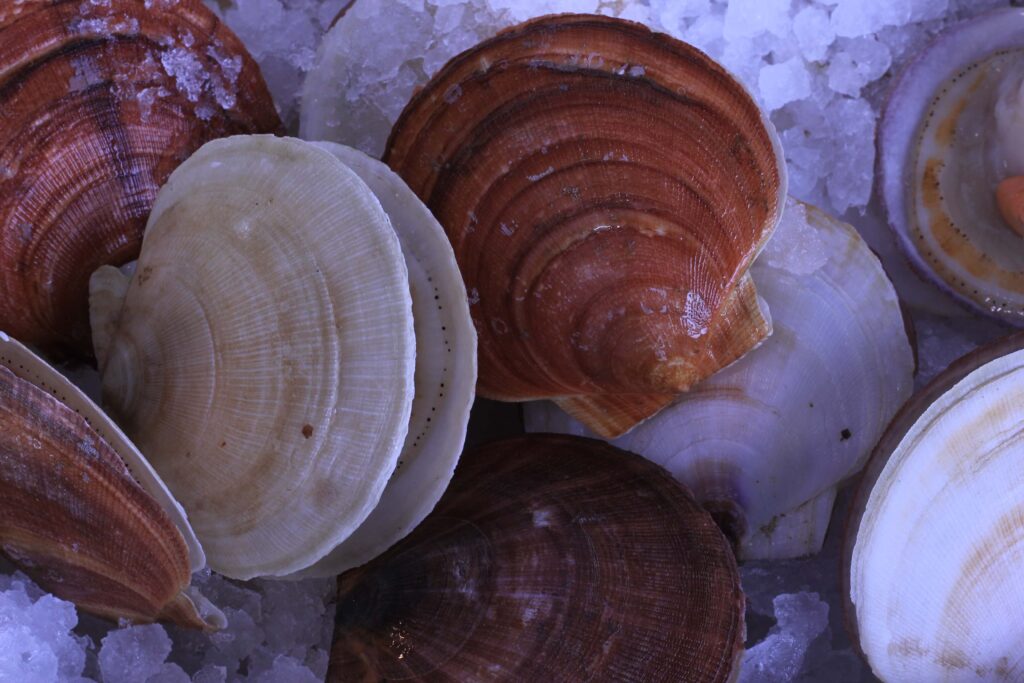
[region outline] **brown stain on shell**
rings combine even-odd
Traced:
[[[153,3],[148,9],[141,0],[111,0],[105,5],[85,2],[29,0],[0,7],[0,286],[6,295],[0,301],[0,329],[52,352],[78,356],[91,356],[87,303],[88,277],[101,265],[120,265],[138,256],[144,226],[157,191],[177,165],[208,140],[226,135],[278,131],[282,126],[258,68],[236,36],[199,0]],[[206,77],[192,82],[174,75],[191,66],[200,65]]]
[[[559,15],[536,19],[508,30],[453,59],[410,103],[393,129],[384,158],[434,212],[450,238],[472,301],[471,311],[480,341],[480,395],[501,400],[553,398],[604,436],[619,434],[667,404],[677,394],[745,353],[768,333],[746,270],[774,227],[781,173],[770,136],[752,99],[722,68],[694,48],[630,22],[588,15]]]
[[[187,547],[180,533],[156,502],[135,482],[125,464],[83,417],[54,397],[0,365],[0,550],[44,589],[85,611],[112,619],[126,618],[140,623],[166,619],[190,628],[209,628],[185,593],[191,574]]]
[[[488,444],[463,457],[449,490],[431,515],[410,535],[374,561],[339,577],[339,600],[328,681],[375,680],[675,680],[726,681],[734,677],[744,635],[743,598],[733,554],[711,518],[681,485],[654,464],[601,442],[569,436],[537,435]]]

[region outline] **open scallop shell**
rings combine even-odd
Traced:
[[[395,470],[377,506],[355,532],[315,566],[300,573],[304,576],[332,576],[371,560],[410,532],[432,510],[450,481],[463,448],[476,382],[476,335],[469,315],[465,289],[450,245],[437,220],[397,175],[381,162],[351,148],[328,142],[317,142],[359,176],[377,196],[399,238],[409,273],[416,341],[415,395],[408,434]]]
[[[90,355],[87,295],[90,274],[102,264],[121,264],[137,256],[145,222],[156,193],[172,170],[207,140],[236,133],[276,131],[281,124],[258,68],[236,36],[199,0],[143,3],[139,0],[60,2],[28,0],[0,3],[0,291],[0,328],[22,340],[55,352]]]
[[[879,136],[881,188],[890,223],[915,268],[966,305],[1016,325],[1024,325],[1024,244],[1001,216],[996,200],[997,185],[1009,176],[1024,174],[1024,154],[1020,154],[1020,118],[998,110],[1008,104],[1020,111],[1021,82],[1024,77],[1024,9],[1006,8],[955,25],[942,34],[907,67],[895,87],[882,119]]]
[[[747,270],[777,222],[785,194],[785,171],[776,134],[743,87],[720,66],[694,48],[634,23],[587,14],[542,17],[505,31],[453,59],[412,99],[393,129],[384,158],[438,217],[453,245],[465,283],[480,342],[479,395],[510,401],[552,398],[601,434],[618,435],[671,402],[678,393],[743,355],[771,331]]]
[[[408,277],[398,240],[378,200],[362,181],[328,152],[303,141],[262,136],[241,136],[208,143],[176,170],[159,194],[148,224],[143,248],[102,365],[104,400],[188,511],[214,570],[234,578],[289,574],[309,567],[351,534],[370,515],[395,467],[407,432],[413,396],[414,336]],[[112,315],[112,306],[94,310],[96,316]]]
[[[492,443],[463,456],[451,486],[433,513],[410,536],[370,563],[339,577],[339,599],[328,680],[510,680],[533,681],[617,680],[716,682],[735,679],[744,636],[743,599],[736,566],[728,545],[708,514],[662,469],[638,457],[593,440],[547,434]]]
[[[61,375],[19,343],[0,332],[0,453],[4,463],[0,470],[0,549],[45,589],[91,613],[115,619],[126,618],[135,621],[171,621],[187,627],[209,630],[225,626],[224,616],[189,585],[191,573],[205,565],[205,557],[183,511],[143,457],[116,426],[88,398]]]
[[[848,623],[874,673],[885,681],[1019,680],[1022,674],[1020,650],[1024,596],[1021,567],[1024,562],[1024,433],[1021,429],[1024,388],[1024,337],[1017,335],[958,360],[904,407],[879,443],[852,504],[846,537],[844,577],[848,599]]]
[[[897,295],[877,258],[852,227],[802,203],[790,200],[778,229],[750,272],[772,312],[774,335],[740,361],[701,383],[678,402],[614,443],[665,466],[711,510],[745,559],[794,557],[819,551],[829,522],[837,483],[859,470],[894,414],[912,393],[914,364]],[[585,433],[583,426],[550,404],[526,405],[527,430]]]

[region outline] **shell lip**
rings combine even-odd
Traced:
[[[920,278],[936,287],[967,311],[982,314],[1016,327],[1024,326],[1024,316],[1013,318],[996,314],[958,292],[930,268],[913,243],[909,228],[910,163],[916,136],[925,113],[939,86],[963,66],[965,59],[978,60],[1015,45],[1011,41],[1017,36],[1017,47],[1024,48],[1024,39],[1019,38],[1024,25],[1024,8],[1018,7],[997,8],[949,27],[940,33],[908,62],[892,85],[881,115],[876,142],[876,174],[879,178],[877,189],[888,226],[894,234],[905,259]],[[985,45],[983,49],[964,50],[964,44]],[[960,57],[960,61],[951,62],[949,56]]]
[[[894,417],[880,439],[858,479],[843,526],[843,536],[840,577],[842,586],[844,622],[854,648],[863,661],[870,667],[870,662],[862,647],[857,618],[857,608],[852,598],[851,571],[854,551],[857,543],[861,524],[873,489],[895,449],[925,411],[939,398],[969,376],[973,372],[989,362],[1024,348],[1024,331],[1020,331],[976,349],[954,361],[904,404]]]

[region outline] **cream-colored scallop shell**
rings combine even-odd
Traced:
[[[189,513],[213,569],[232,578],[289,574],[311,566],[351,534],[370,515],[395,467],[408,429],[413,394],[414,334],[407,271],[398,241],[379,202],[359,178],[327,152],[303,141],[265,136],[241,136],[208,143],[179,168],[161,190],[148,223],[142,251],[103,364],[104,399]]]
[[[417,350],[415,377],[416,395],[414,399],[409,431],[398,464],[377,507],[352,535],[320,562],[301,574],[305,576],[332,576],[370,561],[406,535],[430,513],[450,482],[465,441],[466,430],[475,392],[477,364],[476,335],[469,312],[465,287],[452,249],[442,227],[415,194],[389,167],[355,149],[329,142],[317,142],[358,175],[378,197],[399,238],[409,272]]]

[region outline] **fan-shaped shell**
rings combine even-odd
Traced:
[[[1021,429],[1024,382],[1024,337],[1016,335],[957,361],[907,404],[881,439],[853,502],[847,530],[844,575],[848,598],[848,623],[874,673],[885,681],[937,681],[1019,680],[1024,672],[1020,651],[1024,630],[1020,616],[1024,600],[1021,566],[1024,562],[1024,433]]]
[[[495,442],[463,456],[451,486],[433,513],[408,537],[371,563],[340,576],[335,635],[328,680],[492,680],[565,681],[569,680],[726,681],[735,675],[744,635],[743,600],[734,559],[720,531],[688,493],[658,466],[597,441],[549,434]]]
[[[741,85],[712,60],[694,48],[630,22],[597,16],[559,15],[534,20],[508,30],[455,58],[412,99],[393,129],[384,158],[435,213],[451,240],[467,289],[480,344],[479,394],[508,401],[552,398],[604,436],[621,433],[670,402],[681,391],[743,355],[771,331],[746,271],[778,220],[785,191],[784,167],[774,131]]]
[[[399,243],[378,200],[360,179],[330,154],[307,142],[264,136],[240,136],[208,143],[176,170],[158,196],[148,224],[144,244],[106,358],[102,358],[104,395],[117,419],[145,453],[189,513],[214,570],[235,578],[288,574],[306,568],[344,540],[370,514],[394,469],[408,429],[413,394],[414,340],[409,283]]]
[[[381,162],[351,148],[328,142],[317,142],[359,176],[379,199],[400,241],[409,273],[416,341],[415,394],[408,433],[395,470],[377,506],[355,532],[309,570],[302,572],[303,576],[333,576],[371,560],[411,531],[434,507],[450,481],[463,448],[476,384],[476,336],[469,314],[465,290],[451,247],[437,220],[397,175]]]
[[[897,296],[878,259],[853,228],[812,207],[790,199],[778,228],[750,272],[773,313],[773,336],[741,360],[698,385],[676,403],[613,443],[666,467],[707,506],[738,545],[738,553],[744,558],[779,558],[811,554],[819,550],[830,519],[836,484],[860,469],[894,414],[912,393],[914,362]],[[586,434],[583,426],[549,403],[530,403],[525,410],[527,430]]]
[[[892,228],[915,268],[968,306],[1016,325],[1024,325],[1024,249],[1021,238],[1001,216],[995,190],[1004,179],[1024,174],[1024,156],[1018,151],[1024,110],[1020,89],[1024,78],[1024,10],[1006,7],[951,27],[923,51],[902,74],[885,109],[879,133],[881,190]]]
[[[90,354],[87,287],[91,273],[103,264],[120,264],[137,257],[145,222],[157,191],[173,169],[206,140],[236,133],[276,131],[281,124],[258,68],[234,34],[199,0],[156,1],[56,2],[28,0],[0,5],[0,291],[0,328],[28,343],[65,353]]]
[[[46,590],[75,603],[79,608],[102,616],[143,621],[163,620],[194,628],[211,629],[223,626],[225,617],[189,586],[191,571],[202,567],[205,559],[182,511],[138,452],[104,414],[62,376],[22,346],[0,332],[0,550]]]

